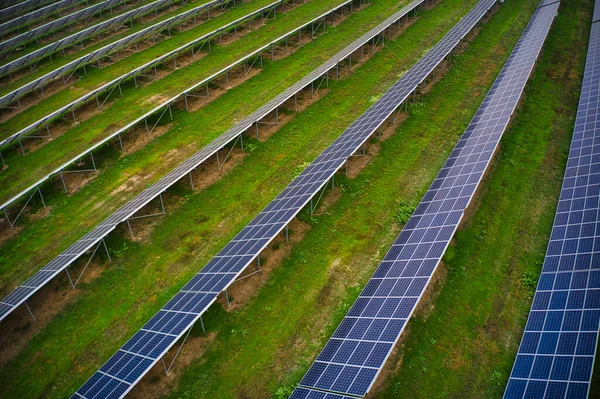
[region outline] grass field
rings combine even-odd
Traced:
[[[446,74],[409,108],[407,117],[385,141],[371,140],[366,157],[351,160],[349,177],[336,176],[337,188],[326,195],[314,216],[303,213],[291,227],[291,244],[278,240],[264,253],[262,271],[230,289],[231,308],[214,305],[205,316],[206,335],[196,326],[168,378],[158,366],[133,391],[133,397],[285,398],[309,366],[360,291],[400,229],[396,216],[405,203],[414,203],[424,193],[471,118],[536,8],[538,0],[507,0],[460,55],[455,56]],[[60,278],[33,300],[34,311],[39,311],[40,327],[31,324],[24,309],[14,313],[0,341],[7,349],[0,359],[0,384],[8,397],[64,397],[78,386],[163,304],[310,161],[338,135],[475,4],[475,0],[442,0],[346,79],[331,82],[328,92],[263,142],[250,141],[252,152],[236,155],[222,178],[193,194],[183,185],[167,195],[168,216],[133,226],[139,237],[134,243],[124,238],[126,231],[110,236],[113,263],[97,258],[78,292],[71,292]],[[400,345],[376,387],[373,397],[392,398],[410,396],[428,398],[501,397],[512,365],[546,247],[564,169],[580,87],[590,24],[592,0],[563,2],[516,118],[504,137],[499,154],[468,217],[447,252],[428,305],[411,321]],[[291,83],[342,46],[340,39],[350,41],[395,10],[396,2],[384,0],[374,3],[284,60],[266,64],[263,72],[194,113],[179,113],[168,132],[124,159],[106,158],[104,171],[81,190],[66,198],[57,193],[50,196],[50,217],[25,225],[17,236],[0,247],[2,287],[19,282],[105,214],[177,163],[173,150],[180,159],[226,128],[232,119],[252,110],[251,99]],[[205,122],[206,116],[215,117],[214,127]],[[144,171],[158,170],[143,180]]]

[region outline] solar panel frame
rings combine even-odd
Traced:
[[[600,250],[594,242],[600,194],[600,148],[595,144],[600,136],[596,121],[600,104],[600,24],[596,23],[600,14],[600,1],[596,0],[594,9],[588,51],[572,141],[557,209],[539,281],[520,345],[504,395],[505,399],[522,398],[534,395],[541,398],[588,398],[593,367],[596,352],[600,319]]]
[[[556,14],[559,3],[553,2],[547,5],[542,1],[476,114],[426,193],[379,266],[349,311],[300,383],[298,390],[315,389],[334,394],[364,396],[368,393],[399,338],[430,281],[484,174],[514,111]]]

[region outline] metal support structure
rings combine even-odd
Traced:
[[[177,351],[168,368],[166,366],[164,360],[164,356],[161,358],[164,369],[167,376],[169,375],[169,371],[170,371],[183,346],[187,340],[194,325],[192,325],[188,330],[182,342]],[[203,330],[204,330],[204,326],[202,325],[203,326]]]
[[[37,320],[34,315],[32,311],[27,303],[27,301],[24,302],[24,303],[31,316],[35,323],[36,324],[37,324]]]
[[[9,226],[14,233],[14,227],[16,223],[19,218],[23,213],[30,202],[36,193],[38,193],[45,209],[46,205],[40,188],[38,187],[37,189],[33,190],[31,194],[26,202],[21,209],[16,217],[11,222],[8,212],[5,207],[3,210],[5,214],[5,217]]]

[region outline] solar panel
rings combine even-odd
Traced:
[[[18,14],[22,14],[37,7],[41,7],[50,3],[52,3],[52,0],[28,0],[19,2],[18,0],[8,0],[3,3],[0,7],[4,7],[0,11],[0,21],[5,21],[9,20],[13,17]]]
[[[587,398],[597,344],[600,315],[600,248],[597,242],[598,217],[600,194],[600,130],[597,126],[600,102],[600,24],[592,23],[587,58],[573,136],[557,210],[539,282],[519,349],[504,396],[505,399],[534,397],[539,398]],[[596,0],[594,22],[600,9],[600,1]]]
[[[43,278],[35,280],[40,282],[35,286],[19,286],[10,295],[0,302],[0,321],[28,299],[34,293],[79,258],[85,251],[81,250],[77,253],[73,252],[72,247],[78,247],[80,241],[88,241],[97,244],[121,223],[125,221],[167,189],[215,154],[227,145],[234,142],[249,128],[313,82],[323,77],[339,63],[369,41],[422,4],[425,0],[413,0],[413,1],[358,39],[353,42],[324,63],[251,114],[199,151],[186,160],[166,175],[119,209],[65,251],[42,268],[35,276],[40,273]],[[345,5],[350,4],[350,0],[334,8],[329,12],[334,12]],[[54,271],[51,275],[45,271]]]
[[[63,28],[71,26],[71,24],[82,19],[87,19],[106,10],[113,10],[111,9],[127,0],[105,0],[85,8],[74,12],[65,16],[51,21],[38,27],[29,28],[26,33],[17,35],[4,42],[10,42],[14,47],[25,44],[33,40]],[[20,28],[27,27],[36,21],[27,18],[27,15],[7,22],[0,25],[0,37]]]
[[[364,397],[369,391],[399,338],[438,265],[492,157],[516,107],[553,20],[559,5],[555,3],[537,8],[516,46],[474,117],[437,176],[368,283],[300,383],[299,391],[309,388],[332,393]]]
[[[102,393],[116,398],[124,395],[200,317],[224,290],[235,281],[251,262],[259,256],[261,252],[310,201],[327,183],[352,154],[356,152],[377,129],[435,68],[484,16],[496,0],[482,0],[389,90],[328,147],[296,178],[244,228],[195,276],[184,286],[182,290],[115,354],[76,393],[77,397],[94,398],[99,392],[110,386],[111,391]],[[353,380],[348,382],[350,396],[365,389],[376,372],[368,366],[354,374]],[[370,361],[374,362],[385,356],[390,342],[381,342],[371,348]],[[308,389],[307,394],[314,398],[317,394]],[[327,399],[332,399],[340,395],[330,395]]]
[[[73,45],[77,43],[81,43],[88,38],[92,37],[114,27],[120,27],[128,21],[132,21],[155,10],[161,9],[167,5],[171,4],[176,0],[157,0],[151,3],[143,5],[139,7],[77,32],[61,39],[52,42],[47,45],[5,64],[0,67],[0,77],[22,68],[26,67],[33,69],[41,59]],[[8,55],[16,46],[12,46],[8,43],[2,45],[1,49]],[[32,40],[34,35],[30,31],[23,34],[32,37],[24,37],[20,39],[21,43]],[[47,26],[46,33],[56,28],[52,26]]]

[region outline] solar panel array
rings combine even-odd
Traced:
[[[164,20],[93,51],[50,72],[36,79],[1,97],[0,98],[0,107],[6,106],[16,101],[26,94],[35,90],[43,88],[47,84],[64,75],[77,69],[96,61],[123,48],[133,45],[138,40],[150,35],[156,34],[169,27],[180,24],[206,10],[222,3],[225,0],[211,0],[209,2]],[[0,44],[0,52],[2,52],[2,44]]]
[[[153,2],[139,7],[77,32],[40,48],[1,66],[0,67],[0,77],[27,66],[31,69],[35,68],[35,63],[43,58],[69,47],[77,43],[81,43],[85,40],[106,31],[111,28],[118,28],[128,21],[132,21],[137,18],[164,7],[175,2],[177,0],[158,0]],[[36,34],[33,30],[20,35],[21,38],[16,37],[6,42],[0,44],[0,52],[8,54],[19,45],[30,41],[56,29],[55,24],[56,21],[35,29],[46,27],[45,33],[40,30]]]
[[[95,89],[66,105],[56,110],[6,138],[0,141],[0,147],[6,145],[27,134],[35,131],[53,120],[60,118],[66,113],[84,104],[100,94],[111,90],[128,80],[151,69],[152,67],[157,66],[168,61],[177,55],[185,52],[206,42],[236,26],[240,26],[244,21],[248,21],[256,18],[264,13],[284,5],[291,0],[279,0],[239,18],[191,41],[130,71]],[[136,119],[136,123],[142,120],[145,116],[141,118]],[[82,155],[78,155],[73,159],[80,159]],[[175,101],[181,94],[170,100]],[[113,133],[109,138],[115,137]],[[200,84],[205,84],[204,79]],[[115,134],[120,134],[120,129]],[[96,143],[96,148],[99,144],[103,143]],[[160,108],[164,108],[163,104]]]
[[[116,137],[143,122],[149,117],[164,111],[176,102],[185,98],[188,94],[193,95],[194,91],[204,86],[218,77],[233,69],[246,63],[250,63],[258,57],[264,52],[270,50],[273,46],[285,41],[299,32],[310,27],[314,24],[325,20],[328,16],[333,14],[344,8],[352,5],[353,3],[360,4],[367,0],[347,0],[337,6],[319,16],[279,37],[251,53],[250,53],[179,93],[168,99],[126,125],[118,129],[97,142],[93,145],[64,163],[17,194],[0,205],[0,210],[5,209],[25,195],[37,189],[39,185],[94,151]],[[18,138],[19,132],[0,142],[0,147]],[[410,4],[416,3],[421,4],[424,0],[414,1]],[[47,117],[55,117],[55,114],[51,114]],[[259,115],[259,113],[253,113],[251,116]],[[264,115],[259,117],[260,120]]]
[[[341,61],[392,24],[422,4],[425,0],[413,0],[410,4],[394,14],[395,20],[391,17],[345,48],[333,57],[241,121],[181,164],[119,209],[101,223],[47,264],[24,283],[18,287],[0,302],[0,321],[3,319],[53,278],[64,270],[88,250],[97,244],[120,224],[128,219],[178,181],[226,146],[239,138],[242,133],[304,88],[327,73]],[[334,12],[340,8],[357,0],[349,0],[341,5],[334,8],[329,12]]]
[[[438,265],[492,157],[516,107],[555,16],[559,2],[538,8],[478,111],[412,215],[366,286],[292,395],[292,399],[315,397],[321,392],[362,397],[367,394],[400,336]]]
[[[15,47],[25,44],[31,41],[61,29],[68,27],[72,24],[82,19],[87,19],[106,10],[110,10],[127,0],[105,0],[85,8],[74,12],[65,16],[51,21],[38,27],[29,29],[24,33],[13,37],[3,42],[1,47],[6,48],[7,43],[10,43],[10,46]],[[18,18],[0,25],[0,36],[4,36],[20,27],[26,27],[35,21],[27,21],[23,23]]]
[[[600,325],[600,250],[598,239],[600,188],[600,130],[598,126],[600,103],[600,23],[593,23],[592,27],[580,99],[570,151],[557,210],[541,274],[532,306],[512,372],[504,395],[504,399],[530,398],[587,398],[589,390]],[[600,10],[600,1],[596,0],[594,21]]]
[[[52,3],[52,0],[28,0],[19,2],[18,0],[13,0],[4,2],[0,11],[0,21],[4,21],[8,20],[17,14],[21,14],[25,12],[34,8],[43,6],[47,4]]]
[[[13,21],[17,22],[19,26],[28,24],[42,19],[43,18],[49,17],[60,11],[69,7],[73,7],[79,4],[84,2],[84,0],[62,0],[50,4],[44,7],[38,9],[29,13],[17,17],[7,22],[8,23],[13,23]]]
[[[225,289],[234,282],[246,268],[260,253],[310,201],[327,183],[352,154],[356,152],[377,129],[434,69],[487,12],[495,4],[495,0],[482,0],[426,55],[412,68],[379,100],[326,149],[291,183],[244,228],[146,324],[77,391],[76,396],[84,398],[105,397],[122,396],[133,386],[200,317]]]

